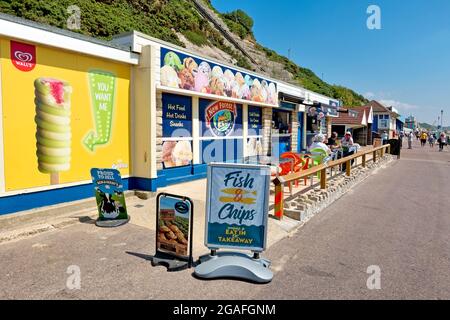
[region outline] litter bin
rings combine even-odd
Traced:
[[[393,155],[397,155],[398,159],[400,159],[401,148],[401,144],[399,139],[391,139],[389,140],[390,148],[390,154]]]

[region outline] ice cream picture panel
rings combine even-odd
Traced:
[[[70,102],[72,87],[66,81],[50,78],[39,78],[34,81],[35,91],[35,95],[36,115],[35,120],[37,128],[36,137],[36,141],[38,164],[39,171],[45,174],[50,174],[51,184],[59,184],[59,172],[70,170],[71,150]]]
[[[175,88],[220,96],[257,102],[273,105],[277,104],[278,98],[277,87],[274,82],[253,76],[230,68],[226,66],[219,65],[162,47],[161,50],[161,85],[166,87]]]
[[[91,181],[90,169],[95,167],[106,168],[119,168],[122,176],[129,175],[129,113],[130,69],[129,65],[38,45],[4,39],[0,39],[0,53],[2,96],[5,173],[5,190],[10,191],[46,187],[50,188],[63,186],[69,183]]]

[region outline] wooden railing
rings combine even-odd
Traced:
[[[275,185],[275,195],[274,216],[278,219],[282,219],[284,212],[284,187],[287,183],[291,183],[301,179],[307,178],[320,172],[320,185],[321,189],[326,189],[328,177],[326,173],[326,169],[346,164],[346,176],[350,176],[352,167],[351,164],[354,159],[362,158],[362,167],[366,167],[367,159],[367,155],[372,153],[372,161],[376,162],[378,157],[384,157],[385,152],[390,153],[390,145],[387,144],[382,146],[372,148],[369,150],[361,151],[349,156],[312,167],[306,170],[303,170],[299,172],[277,177],[273,182]]]

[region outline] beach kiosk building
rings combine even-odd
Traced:
[[[159,187],[205,177],[208,162],[238,162],[247,157],[262,155],[277,157],[285,151],[299,152],[306,149],[308,112],[323,110],[327,113],[337,109],[340,101],[223,62],[212,59],[137,32],[120,35],[108,42],[1,14],[0,21],[0,214],[8,213],[91,197],[93,193],[90,174],[90,168],[117,168],[122,175],[125,189],[156,191]]]
[[[133,68],[134,83],[133,88],[134,105],[133,122],[138,130],[132,130],[139,135],[135,137],[132,143],[134,161],[132,170],[138,181],[141,188],[155,190],[159,187],[188,180],[206,177],[206,170],[208,162],[237,162],[244,158],[259,155],[271,155],[276,157],[286,151],[298,152],[306,148],[306,106],[302,103],[307,100],[312,105],[339,105],[339,101],[315,93],[229,64],[202,56],[197,53],[164,42],[138,32],[132,32],[115,37],[114,42],[124,46],[129,46],[133,52],[140,54],[140,63]]]

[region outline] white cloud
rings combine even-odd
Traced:
[[[400,111],[408,111],[420,109],[420,107],[419,106],[393,100],[380,100],[381,103],[387,107],[392,106]]]

